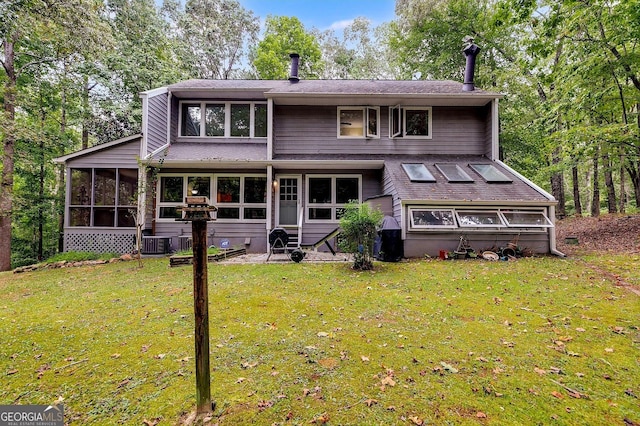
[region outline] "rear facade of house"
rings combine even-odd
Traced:
[[[56,159],[67,168],[67,193],[65,223],[65,250],[128,252],[134,249],[136,222],[144,229],[144,253],[163,253],[189,247],[191,224],[178,220],[187,195],[207,196],[218,210],[208,228],[210,245],[246,248],[248,252],[269,252],[269,233],[276,228],[285,229],[294,245],[313,247],[320,241],[336,247],[335,234],[343,207],[350,201],[367,202],[398,222],[404,257],[420,257],[455,250],[462,237],[478,251],[514,242],[534,253],[555,253],[554,198],[498,159],[498,94],[479,90],[463,90],[463,83],[450,81],[310,80],[189,80],[143,93],[143,133]]]

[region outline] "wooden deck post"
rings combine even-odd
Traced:
[[[186,205],[181,209],[183,214],[181,221],[192,222],[193,277],[194,310],[195,324],[195,357],[196,379],[196,415],[198,416],[210,413],[215,409],[215,403],[211,403],[210,378],[209,328],[208,305],[208,276],[207,265],[208,261],[207,248],[207,222],[212,220],[211,213],[217,210],[214,206],[210,206],[208,198],[195,196],[186,198]]]
[[[210,372],[209,335],[208,300],[207,241],[207,222],[203,220],[192,220],[193,254],[193,270],[195,329],[195,349],[197,414],[211,413]]]

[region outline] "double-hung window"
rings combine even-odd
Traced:
[[[220,221],[262,221],[266,220],[266,208],[267,180],[266,175],[250,175],[220,174],[215,177],[216,194],[217,218]]]
[[[380,129],[379,118],[379,107],[338,107],[338,138],[379,138]]]
[[[172,174],[170,175],[162,175],[159,177],[158,214],[158,219],[175,219],[183,217],[182,216],[178,207],[184,205],[186,196],[193,195],[204,196],[210,198],[211,190],[211,179],[210,175],[182,175]]]
[[[138,174],[137,169],[115,168],[73,168],[71,172],[71,184],[69,214],[69,226],[76,227],[90,226],[101,227],[135,227],[135,219],[137,210]]]
[[[362,197],[361,192],[361,175],[343,175],[335,176],[313,175],[307,175],[307,220],[312,221],[317,221],[334,222],[339,220],[343,212],[344,206],[351,201],[360,202]]]
[[[389,108],[389,138],[413,138],[432,139],[432,107],[424,107],[402,106],[398,105]]]
[[[180,107],[180,136],[189,137],[221,137],[232,138],[236,137],[249,138],[262,138],[267,136],[267,103],[255,102],[181,102]]]

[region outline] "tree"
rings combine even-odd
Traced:
[[[36,70],[42,70],[58,63],[62,60],[80,52],[85,52],[102,42],[100,35],[102,29],[100,14],[102,2],[95,0],[83,0],[48,2],[36,0],[21,0],[4,4],[0,11],[0,39],[3,49],[0,59],[4,72],[4,86],[2,94],[4,109],[2,120],[3,159],[2,174],[0,180],[0,271],[11,269],[11,245],[15,163],[17,139],[21,137],[22,130],[16,124],[16,115],[21,102],[23,77]]]
[[[184,12],[180,12],[174,7],[173,12],[182,45],[180,50],[180,54],[192,78],[214,79],[229,79],[239,74],[239,70],[246,46],[256,42],[259,29],[259,21],[252,12],[244,9],[237,0],[186,0]]]
[[[383,25],[377,28],[372,28],[369,20],[359,16],[343,30],[342,37],[338,37],[332,29],[316,35],[321,47],[324,66],[321,77],[327,79],[369,79],[392,78],[393,74],[391,62],[383,39],[386,35],[385,31],[387,26]]]
[[[373,246],[377,233],[383,217],[383,213],[379,210],[375,210],[365,203],[350,202],[345,207],[344,212],[340,220],[341,236],[339,244],[341,249],[348,253],[352,253],[354,257],[354,261],[353,268],[357,270],[369,270],[373,269]]]
[[[250,54],[250,59],[259,79],[285,79],[289,77],[290,63],[289,54],[297,52],[300,56],[298,77],[309,79],[317,78],[322,75],[323,67],[320,46],[316,36],[306,30],[298,18],[282,16],[278,17],[268,16],[266,20],[266,27],[263,39],[259,42],[257,46]]]

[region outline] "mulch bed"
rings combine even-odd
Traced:
[[[557,221],[557,248],[564,253],[569,254],[582,251],[601,252],[640,253],[640,214],[608,214],[597,217],[571,217]],[[567,244],[568,239],[577,238],[577,244]]]

